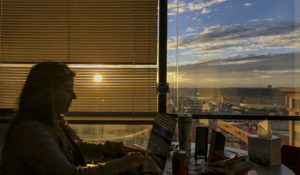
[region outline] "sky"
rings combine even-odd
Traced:
[[[300,87],[300,13],[295,10],[300,4],[297,0],[181,0],[177,1],[169,0],[168,9],[168,81],[171,87],[175,87],[177,81],[179,87],[264,87],[271,85],[274,87]],[[177,70],[176,66],[178,66],[178,75]]]

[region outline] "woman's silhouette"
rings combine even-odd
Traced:
[[[2,153],[2,157],[3,173],[7,175],[65,175],[84,175],[107,174],[112,175],[136,169],[144,162],[143,150],[137,148],[126,146],[121,143],[110,142],[94,144],[85,142],[78,137],[61,115],[68,111],[73,99],[76,99],[76,95],[73,89],[75,73],[71,71],[67,65],[55,62],[42,62],[32,67],[23,88],[20,96],[17,114],[13,120],[5,140],[5,144]],[[86,167],[86,160],[98,160],[106,156],[117,158],[104,164],[98,164],[92,167]]]

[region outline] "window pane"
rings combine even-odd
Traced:
[[[152,127],[152,125],[112,125],[108,124],[104,125],[90,124],[71,124],[70,126],[73,128],[78,135],[80,137],[84,140],[88,142],[103,142],[108,141],[119,142],[123,142],[128,145],[131,145],[136,144],[144,148],[146,148]]]
[[[168,99],[168,112],[173,113],[181,112],[198,113],[242,115],[247,114],[270,115],[299,115],[299,106],[297,101],[300,97],[299,69],[300,29],[299,16],[296,11],[299,7],[295,0],[234,1],[224,0],[220,1],[210,0],[202,1],[184,0],[169,0],[168,17],[168,79],[171,89]]]
[[[256,135],[258,131],[258,126],[259,120],[231,120],[209,119],[194,119],[192,126],[192,137],[191,139],[194,143],[196,139],[196,127],[207,127],[209,132],[208,133],[208,141],[210,144],[212,129],[221,132],[225,137],[225,146],[244,150],[248,150],[248,136]],[[281,145],[291,145],[300,146],[300,129],[299,131],[300,122],[291,121],[285,120],[286,121],[278,120],[269,121],[269,125],[272,131],[272,135],[275,136],[280,137],[281,141]],[[178,143],[178,135],[176,131],[173,141]]]
[[[137,144],[142,147],[146,148],[152,127],[152,125],[134,125],[108,124],[69,124],[79,136],[84,140],[88,142],[103,142],[108,141],[123,142],[129,145]],[[244,135],[248,135],[257,134],[257,126],[258,120],[216,120],[202,119],[198,120],[194,119],[193,121],[192,138],[192,142],[196,142],[195,141],[196,132],[195,131],[197,126],[205,127],[209,127],[209,135],[212,129],[222,132],[226,138],[226,142],[225,146],[246,150],[248,149],[247,142],[241,138]],[[272,134],[281,138],[281,144],[284,144],[300,146],[300,122],[296,121],[290,121],[274,120],[269,122],[272,130]],[[3,146],[5,136],[8,129],[9,125],[8,123],[0,123],[0,151]],[[178,136],[176,131],[172,141],[178,142]]]

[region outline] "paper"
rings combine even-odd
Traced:
[[[272,137],[272,133],[271,129],[269,125],[269,121],[267,120],[265,120],[258,123],[258,132],[257,134],[259,138],[267,139],[271,139]]]

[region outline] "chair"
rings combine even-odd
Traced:
[[[300,148],[298,147],[287,145],[282,145],[281,148],[281,156],[282,164],[283,164],[292,170],[296,175],[300,175]]]

